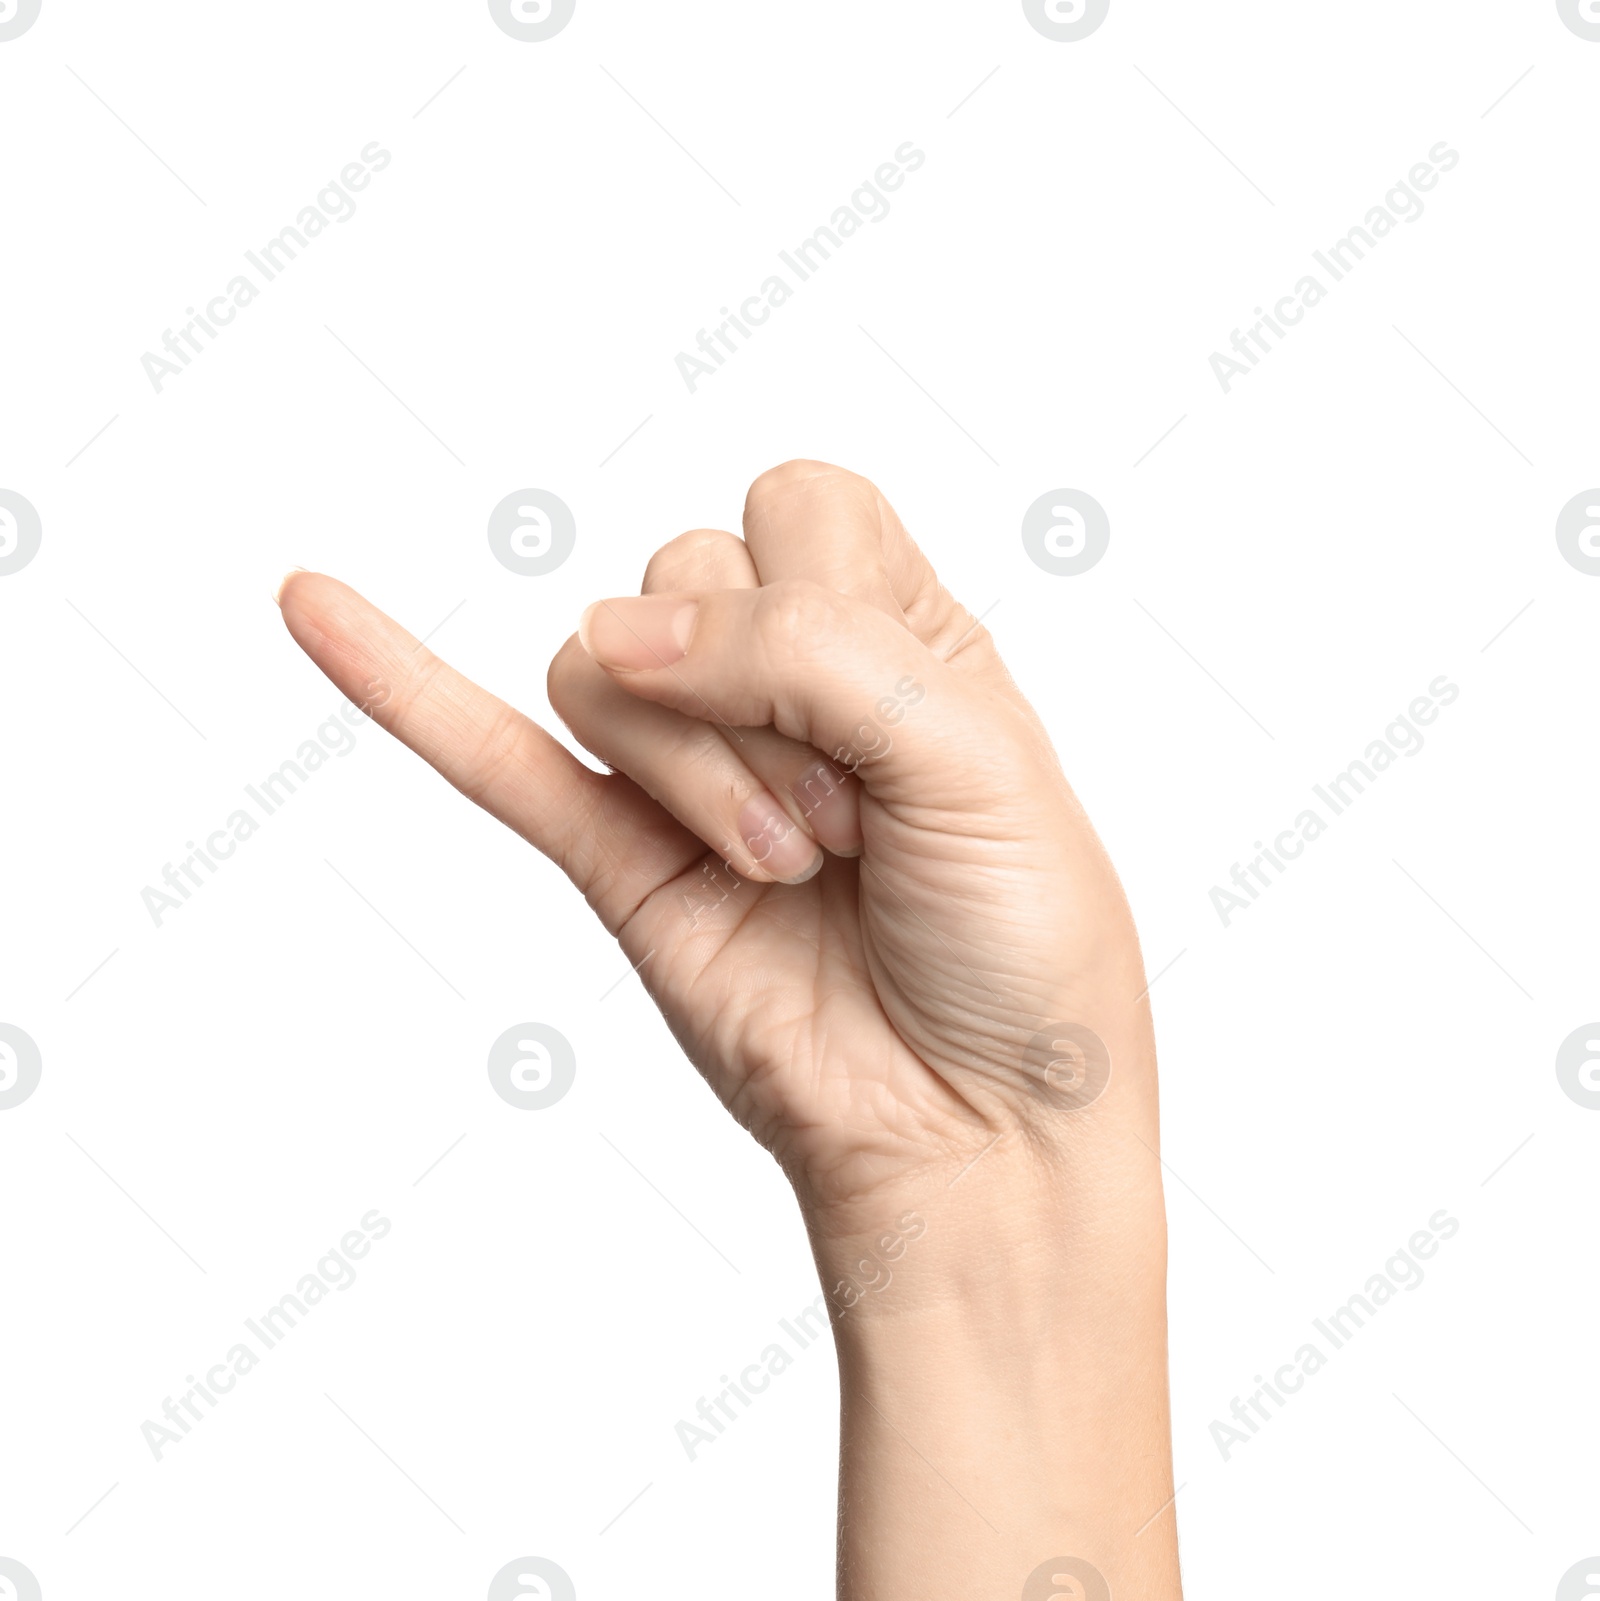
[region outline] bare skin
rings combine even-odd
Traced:
[[[796,461],[762,476],[748,494],[742,538],[706,529],[669,542],[649,564],[642,596],[597,602],[550,666],[551,701],[580,742],[614,770],[597,774],[527,719],[453,672],[352,590],[320,574],[292,574],[278,597],[291,634],[337,685],[461,790],[561,865],[636,965],[683,1048],[738,1120],[773,1153],[795,1187],[832,1309],[843,1390],[839,1594],[850,1601],[1073,1597],[1171,1601],[1179,1592],[1166,1388],[1165,1259],[1154,1048],[1139,945],[1118,880],[1062,773],[1045,732],[971,615],[948,595],[877,489],[842,469]]]

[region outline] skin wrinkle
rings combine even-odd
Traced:
[[[476,803],[487,793],[490,783],[510,766],[526,772],[527,764],[517,759],[525,739],[525,719],[508,707],[482,733],[465,762],[466,774],[477,773],[476,779],[467,775],[460,786],[463,794]]]
[[[814,1065],[812,1085],[817,1105],[826,1101],[826,1083],[821,1077],[823,1065],[828,1059],[829,1030],[833,1009],[828,1004],[828,995],[824,996],[814,1015],[811,1059]],[[807,1131],[823,1131],[833,1126],[830,1120],[819,1117],[813,1122],[796,1119],[785,1140],[784,1149],[790,1149],[808,1143],[803,1137]],[[755,1067],[740,1088],[740,1093],[747,1097],[768,1077],[782,1070],[782,1064],[773,1057]],[[879,1081],[886,1107],[903,1112],[903,1104],[884,1075]],[[949,1087],[934,1073],[933,1078],[938,1088],[949,1094]],[[853,1082],[859,1087],[870,1087],[870,1079],[863,1081],[858,1073]],[[899,1154],[897,1140],[895,1155]]]
[[[848,853],[859,849],[859,792],[853,783],[835,787],[828,810],[806,815],[791,783],[817,764],[817,752],[768,728],[734,728],[721,718],[713,725],[655,706],[641,725],[637,707],[620,703],[623,694],[589,658],[578,639],[570,639],[558,654],[549,678],[551,703],[580,741],[638,780],[666,806],[698,781],[704,794],[723,776],[732,775],[736,787],[713,806],[723,822],[712,841],[727,850],[730,835],[743,836],[739,813],[744,799],[764,796],[806,836]],[[722,580],[755,588],[754,572],[744,546],[732,536],[708,532],[675,540],[679,555],[650,564],[646,585],[651,594],[689,565],[715,565]],[[696,812],[692,822],[705,832],[705,814]],[[703,770],[703,778],[697,781],[685,769]],[[643,766],[636,762],[643,749],[648,751]],[[756,863],[740,860],[747,874]],[[759,867],[752,877],[765,881]]]
[[[702,857],[696,856],[667,883],[644,891],[616,927],[610,930],[619,943],[625,943],[626,937],[633,922],[651,903],[661,891],[674,885],[693,867],[697,866]],[[619,861],[613,870],[620,876],[623,864]],[[698,849],[699,841],[693,842]]]
[[[729,1110],[767,1146],[794,1184],[828,1298],[855,1276],[866,1297],[835,1323],[842,1405],[840,1601],[1015,1593],[1052,1550],[1086,1552],[1122,1601],[1177,1601],[1173,1518],[1131,1535],[1170,1494],[1155,1063],[1136,939],[1119,884],[1035,717],[1006,673],[986,629],[942,587],[884,498],[865,480],[810,462],[764,474],[746,500],[746,540],[692,530],[645,568],[653,602],[698,595],[701,619],[680,667],[617,674],[569,652],[551,699],[580,744],[619,756],[604,725],[625,694],[653,709],[628,725],[649,735],[603,778],[540,733],[515,740],[504,707],[429,658],[410,660],[411,639],[331,579],[299,574],[283,588],[285,620],[320,663],[346,684],[386,665],[400,692],[381,718],[531,841],[568,866],[618,937],[684,1048]],[[705,882],[731,841],[690,831],[725,813],[731,792],[701,725],[766,721],[794,761],[866,718],[907,673],[926,691],[851,787],[865,845],[857,868],[834,859],[799,887],[745,880],[723,901]],[[1101,1098],[1065,1116],[1022,1061],[1033,1035],[1055,1018],[1078,1018],[1100,1033],[1116,1067]],[[921,1220],[889,1273],[861,1267],[913,1211]],[[787,806],[782,767],[747,766]]]

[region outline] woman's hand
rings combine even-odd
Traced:
[[[849,1225],[890,1215],[914,1187],[946,1182],[1001,1135],[1061,1140],[1068,1110],[1086,1107],[1115,1078],[1109,1106],[1148,1100],[1146,1011],[1137,945],[1116,879],[1063,777],[1043,730],[1001,666],[987,632],[944,590],[883,499],[867,481],[819,464],[797,462],[763,475],[748,495],[744,539],[711,530],[681,536],[651,560],[641,598],[599,601],[551,665],[550,698],[579,741],[618,772],[594,775],[532,723],[458,677],[345,587],[319,575],[294,574],[279,597],[291,633],[347,694],[380,677],[390,696],[373,714],[462,790],[562,864],[616,935],[690,1056],[737,1118],[780,1159],[813,1217]]]
[[[1042,727],[1002,667],[987,633],[944,589],[881,495],[861,477],[800,461],[765,474],[749,491],[742,538],[706,530],[669,542],[649,564],[642,596],[597,602],[551,665],[550,700],[581,743],[616,771],[596,774],[530,721],[454,673],[343,584],[296,573],[279,596],[292,635],[352,700],[376,679],[390,691],[372,715],[458,787],[560,864],[620,941],[684,1048],[735,1116],[772,1151],[796,1186],[829,1291],[862,1283],[855,1267],[913,1211],[929,1242],[906,1252],[893,1296],[834,1295],[834,1310],[861,1309],[840,1347],[866,1393],[889,1394],[877,1373],[909,1330],[918,1341],[923,1390],[943,1388],[939,1350],[958,1350],[973,1394],[994,1387],[1014,1445],[1026,1444],[1036,1402],[1045,1434],[1065,1427],[1050,1396],[1076,1378],[1078,1394],[1056,1397],[1107,1453],[1111,1411],[1121,1408],[1164,1443],[1111,1492],[1136,1504],[1085,1515],[1092,1497],[1076,1492],[1061,1531],[1099,1540],[1102,1560],[1166,1495],[1161,1216],[1153,1052],[1138,943],[1115,875],[1063,776]],[[1120,1348],[1100,1375],[1062,1370],[1050,1340],[1095,1340],[1097,1328]],[[846,1441],[846,1480],[897,1447],[866,1419]],[[871,1552],[845,1554],[861,1584],[875,1584]],[[1100,1301],[1095,1319],[1059,1305],[1088,1291]],[[1142,1411],[1126,1386],[1160,1380]],[[1029,1475],[1055,1457],[1041,1439]],[[883,1493],[876,1467],[858,1497]]]

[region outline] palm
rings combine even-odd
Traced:
[[[793,1174],[821,1189],[870,1183],[871,1168],[924,1154],[929,1131],[956,1131],[961,1106],[895,1028],[874,983],[866,929],[872,921],[870,882],[854,862],[830,862],[820,877],[797,887],[733,881],[725,866],[711,855],[689,877],[701,908],[694,922],[685,907],[683,880],[662,887],[629,925],[622,942],[686,1051],[733,1114]],[[711,904],[707,884],[732,885],[728,900]]]
[[[964,1165],[1030,1100],[1063,1103],[1048,1044],[1062,1027],[1098,1030],[1111,1049],[1148,1047],[1137,947],[1118,885],[1035,720],[976,622],[943,590],[891,510],[864,479],[802,462],[758,479],[746,507],[744,540],[707,530],[670,542],[653,560],[643,588],[660,618],[696,595],[701,611],[765,600],[779,656],[819,640],[783,705],[750,691],[748,640],[700,687],[668,667],[618,684],[575,637],[552,663],[552,704],[611,772],[589,769],[537,726],[429,655],[415,639],[345,586],[313,574],[294,575],[279,596],[294,637],[342,689],[464,792],[559,863],[615,933],[689,1055],[733,1113],[814,1196],[847,1202],[926,1164]],[[896,731],[860,771],[858,857],[831,840],[821,873],[802,884],[736,876],[705,843],[744,835],[727,802],[785,777],[739,767],[739,749],[763,748],[791,778],[855,725],[838,721],[838,696],[886,718]],[[833,734],[815,739],[796,703],[815,680],[851,675],[834,687]],[[885,712],[881,685],[908,686],[906,705]],[[903,724],[898,712],[919,704],[926,679],[928,707]],[[1033,1048],[1048,1042],[1043,1083]]]
[[[1001,771],[982,827],[965,834],[953,855],[949,842],[869,799],[862,816],[868,846],[861,860],[830,860],[819,877],[795,887],[740,880],[713,854],[654,890],[619,932],[625,950],[689,1055],[730,1110],[796,1179],[831,1199],[848,1199],[913,1166],[952,1159],[964,1162],[988,1138],[980,1110],[985,1100],[1019,1093],[1022,1049],[1063,987],[1058,973],[1043,981],[1005,953],[1061,951],[1071,963],[1072,924],[1108,890],[1088,865],[1078,897],[1063,899],[1061,878],[1009,841],[1047,837],[1034,819],[1013,816],[1000,794],[1014,783]],[[1072,804],[1058,773],[1060,807]]]

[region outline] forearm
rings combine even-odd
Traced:
[[[745,539],[704,529],[672,541],[652,558],[642,594],[598,601],[551,665],[550,702],[608,773],[587,768],[554,738],[428,654],[425,645],[335,581],[298,573],[279,592],[286,623],[341,688],[381,678],[390,690],[372,713],[458,787],[560,863],[615,932],[712,1088],[785,1167],[801,1200],[835,1316],[844,1402],[840,1591],[847,1601],[1105,1600],[1097,1571],[1123,1601],[1177,1601],[1164,1350],[1164,1235],[1148,992],[1124,895],[1035,717],[975,617],[953,600],[874,485],[821,463],[793,462],[758,479],[746,503]],[[816,836],[810,859],[773,863],[745,827],[752,814]]]
[[[891,1280],[836,1318],[842,1401],[839,1564],[841,1601],[1101,1600],[1092,1577],[1098,1571],[1119,1601],[1177,1601],[1179,1594],[1166,1370],[1164,1221],[1156,1160],[1138,1144],[1115,1161],[1091,1207],[1025,1186],[990,1185],[977,1207],[957,1183],[939,1203],[921,1209],[927,1228],[895,1265]],[[848,1281],[853,1253],[829,1244],[820,1249],[825,1279]]]

